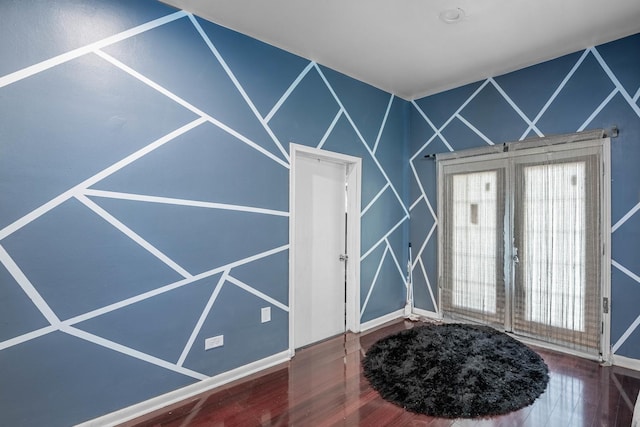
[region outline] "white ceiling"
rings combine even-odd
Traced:
[[[640,0],[161,0],[169,4],[324,65],[408,100],[414,99],[515,70],[619,38],[640,32]],[[443,10],[462,8],[467,16],[461,21],[452,25],[443,22],[437,17]]]

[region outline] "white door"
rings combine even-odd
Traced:
[[[294,278],[294,343],[297,348],[343,333],[345,329],[345,262],[340,260],[340,255],[345,253],[346,171],[347,165],[329,160],[305,156],[300,156],[296,159],[294,207],[295,211],[294,232],[295,267]]]

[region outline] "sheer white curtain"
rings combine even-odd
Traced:
[[[453,202],[452,229],[453,238],[452,259],[452,294],[453,306],[495,314],[496,310],[496,275],[497,263],[495,250],[497,243],[496,229],[497,217],[496,170],[453,176]]]
[[[444,203],[451,214],[444,223],[446,237],[444,241],[446,248],[444,259],[444,277],[446,285],[443,289],[443,307],[447,312],[463,317],[501,325],[504,321],[504,289],[503,270],[504,260],[502,239],[504,211],[503,184],[504,172],[501,168],[474,172],[451,173],[445,178],[448,184]]]
[[[585,166],[584,161],[551,165],[526,166],[523,170],[524,190],[522,212],[523,228],[524,234],[522,252],[525,257],[523,264],[524,310],[526,321],[546,324],[551,326],[584,331],[585,273],[585,242],[586,225]]]

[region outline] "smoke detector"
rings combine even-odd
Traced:
[[[451,24],[459,22],[465,17],[465,13],[463,9],[459,8],[455,8],[449,9],[440,12],[439,17],[440,20],[448,24]]]

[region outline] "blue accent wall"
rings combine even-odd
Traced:
[[[403,309],[409,223],[407,125],[408,102],[322,66],[152,0],[57,0],[44,2],[0,1],[0,384],[0,406],[3,424],[14,426],[66,426],[89,420],[282,352],[289,348],[289,142],[358,156],[363,159],[361,285],[363,322]],[[224,334],[224,347],[204,351],[204,339]],[[260,311],[270,306],[271,322],[261,323]]]
[[[66,426],[86,421],[282,352],[288,349],[289,143],[293,142],[362,158],[361,323],[403,309],[407,242],[412,241],[416,306],[432,311],[437,300],[436,273],[435,163],[419,160],[422,155],[517,139],[540,133],[573,132],[580,128],[618,126],[622,134],[612,142],[613,184],[613,234],[612,343],[619,343],[617,354],[640,359],[640,340],[631,326],[638,322],[639,263],[640,125],[640,36],[631,37],[520,71],[409,102],[312,62],[152,0],[59,0],[32,2],[0,1],[0,407],[3,423],[13,426]],[[204,352],[204,338],[223,334],[225,346]],[[260,309],[270,306],[272,321],[261,324]]]
[[[436,311],[438,302],[437,275],[437,237],[436,226],[437,196],[435,160],[424,159],[424,155],[521,140],[529,137],[576,132],[590,129],[618,127],[620,136],[611,140],[611,223],[612,227],[611,320],[611,346],[616,355],[640,360],[640,256],[640,154],[640,33],[628,37],[504,75],[413,101],[410,108],[410,196],[411,216],[410,239],[417,252],[414,256],[420,261],[413,270],[416,305],[423,310]]]

